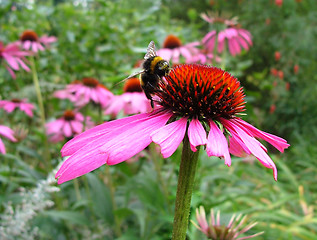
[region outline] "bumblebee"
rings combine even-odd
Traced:
[[[142,66],[142,70],[136,73],[134,73],[127,77],[125,80],[133,77],[140,74],[140,84],[146,96],[151,102],[151,107],[154,108],[154,103],[151,94],[154,94],[155,92],[160,90],[159,87],[159,81],[161,81],[164,76],[168,75],[170,68],[168,61],[167,61],[160,57],[156,55],[156,50],[154,41],[151,41],[148,46],[147,51],[144,57],[144,61]]]

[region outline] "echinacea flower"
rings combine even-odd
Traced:
[[[226,225],[221,224],[220,217],[220,211],[217,212],[216,219],[213,209],[211,209],[209,223],[207,222],[206,215],[204,208],[202,206],[198,209],[196,209],[196,218],[198,222],[198,226],[193,220],[192,222],[196,228],[197,228],[206,235],[208,239],[217,240],[236,240],[251,239],[264,233],[261,232],[251,235],[243,237],[238,237],[242,234],[248,231],[252,228],[257,224],[256,222],[249,224],[241,229],[241,228],[246,221],[246,216],[242,217],[241,214],[236,217],[236,215],[232,216],[228,224]]]
[[[58,142],[62,141],[66,138],[69,139],[81,133],[86,129],[90,129],[94,125],[89,116],[88,117],[84,117],[81,113],[70,110],[66,110],[63,115],[63,116],[53,121],[46,124],[47,135],[50,136],[50,141],[55,143]]]
[[[290,145],[282,138],[261,131],[236,116],[245,110],[244,92],[237,79],[219,68],[195,64],[175,66],[160,84],[160,90],[156,92],[158,108],[149,113],[140,114],[104,123],[89,130],[77,136],[65,144],[61,151],[62,156],[70,156],[62,165],[56,175],[59,184],[94,170],[104,164],[113,165],[127,160],[147,147],[152,141],[160,145],[162,154],[164,158],[170,157],[177,149],[187,133],[191,148],[195,153],[197,145],[205,145],[208,156],[216,156],[224,158],[226,165],[231,166],[230,153],[237,156],[254,155],[265,167],[273,169],[274,180],[277,180],[277,170],[275,164],[267,154],[267,150],[256,138],[265,140],[282,152]]]
[[[17,141],[14,136],[14,131],[8,127],[6,126],[0,125],[0,135],[4,137],[5,137],[13,142],[16,142]],[[6,154],[6,150],[4,144],[1,139],[0,137],[0,153],[5,154]]]
[[[212,53],[213,53],[215,48],[217,44],[217,52],[221,54],[224,50],[226,41],[227,39],[228,44],[228,48],[231,55],[234,56],[241,53],[242,49],[249,50],[249,47],[252,46],[252,38],[250,32],[244,29],[240,28],[240,25],[234,20],[228,20],[220,18],[210,18],[206,15],[202,15],[203,19],[210,23],[221,22],[225,24],[226,28],[224,30],[217,32],[215,29],[205,35],[202,42],[206,49]]]
[[[0,100],[0,108],[3,108],[6,112],[10,113],[14,111],[17,108],[26,113],[29,117],[33,117],[33,109],[35,108],[33,104],[27,102],[27,99],[22,99],[14,98],[10,100],[12,101],[4,100]]]
[[[61,90],[54,92],[54,96],[61,99],[65,99],[66,98],[75,103],[76,107],[81,107],[89,103],[90,101],[96,104],[100,104],[102,107],[106,107],[109,103],[113,97],[113,93],[112,93],[103,85],[95,78],[83,78],[81,81],[77,80],[70,84],[66,86],[66,89]]]
[[[140,80],[137,78],[132,78],[127,80],[124,86],[124,92],[123,94],[114,96],[112,100],[111,100],[104,113],[108,115],[109,114],[115,117],[121,110],[126,115],[149,112],[151,110],[151,106],[149,101],[142,90],[140,83]]]
[[[24,57],[30,55],[30,53],[20,50],[19,46],[15,43],[8,44],[6,47],[0,40],[0,62],[3,62],[4,65],[9,72],[12,77],[12,78],[16,78],[15,74],[13,70],[17,71],[20,70],[20,67],[29,72],[30,68],[25,64],[26,59]],[[4,61],[1,60],[3,59]]]
[[[39,38],[36,32],[32,30],[25,30],[20,37],[20,41],[18,41],[22,46],[23,49],[28,50],[32,50],[30,51],[37,53],[40,49],[40,51],[44,51],[45,49],[46,48],[50,46],[50,44],[57,41],[57,38],[53,36],[47,36],[45,35]]]
[[[168,35],[165,40],[163,44],[163,48],[162,48],[157,51],[157,55],[168,61],[170,61],[174,64],[178,64],[181,63],[180,57],[182,56],[185,58],[185,62],[188,63],[192,63],[194,62],[193,57],[194,57],[201,52],[200,51],[197,47],[201,44],[198,42],[194,42],[183,45],[180,39],[174,35]]]

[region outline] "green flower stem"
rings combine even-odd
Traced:
[[[157,152],[155,148],[156,147],[155,144],[151,144],[149,145],[151,156],[151,158],[153,161],[158,180],[160,185],[161,185],[166,203],[168,212],[171,213],[171,208],[169,204],[169,196],[168,189],[164,180],[161,174],[161,159],[158,158],[158,156]]]
[[[32,55],[30,58],[30,63],[32,72],[32,76],[34,85],[36,92],[38,102],[40,110],[40,116],[43,130],[44,140],[44,159],[46,164],[48,165],[49,169],[51,169],[50,158],[49,154],[49,150],[46,132],[45,123],[46,123],[45,116],[45,112],[44,107],[43,100],[40,87],[37,73],[35,63],[34,58]]]
[[[117,207],[115,199],[115,188],[112,181],[112,176],[111,176],[109,168],[111,168],[107,165],[106,164],[105,168],[107,179],[108,186],[110,191],[113,208],[114,217],[115,227],[114,232],[115,230],[116,237],[120,237],[121,236],[120,221],[115,213],[115,212],[117,209]]]
[[[188,137],[186,132],[183,142],[183,148],[180,166],[179,173],[177,191],[176,195],[175,210],[174,220],[173,227],[172,240],[186,240],[186,234],[188,226],[190,209],[191,199],[193,189],[194,185],[195,174],[198,160],[199,150],[199,146],[197,152],[191,152],[190,145]]]

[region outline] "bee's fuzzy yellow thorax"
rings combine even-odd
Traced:
[[[158,56],[154,57],[154,58],[151,62],[150,69],[152,74],[153,72],[154,74],[154,69],[157,63],[163,60],[164,60],[164,59]]]

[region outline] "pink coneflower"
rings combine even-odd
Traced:
[[[105,111],[105,114],[109,114],[115,117],[121,110],[126,115],[149,112],[151,109],[150,101],[147,99],[142,89],[140,84],[140,80],[137,78],[131,78],[126,81],[126,82],[124,86],[124,93],[121,95],[114,96],[110,103],[107,107]]]
[[[244,29],[240,28],[235,20],[228,20],[220,18],[210,18],[206,15],[202,15],[203,19],[210,23],[220,22],[226,25],[226,29],[222,30],[223,31],[218,32],[214,30],[206,34],[202,41],[203,44],[208,51],[213,52],[216,45],[216,39],[217,41],[217,52],[220,53],[224,52],[225,44],[227,39],[229,51],[232,56],[234,56],[241,53],[242,48],[249,51],[249,47],[253,45],[252,44],[251,36],[250,32]]]
[[[50,137],[50,141],[55,142],[63,141],[65,138],[69,139],[81,133],[86,129],[90,129],[94,125],[89,116],[85,118],[81,113],[70,110],[66,110],[61,118],[55,120],[46,124],[47,133]]]
[[[25,30],[20,37],[20,41],[18,41],[22,46],[24,50],[30,50],[36,53],[37,52],[40,50],[40,51],[44,51],[45,49],[46,48],[50,46],[50,44],[57,41],[57,38],[53,36],[47,36],[45,35],[41,37],[38,37],[37,33],[32,30]]]
[[[241,214],[236,217],[236,215],[232,216],[228,224],[226,225],[221,224],[220,217],[220,211],[217,212],[216,217],[215,216],[213,209],[211,209],[209,223],[206,218],[206,214],[204,209],[202,206],[198,209],[196,209],[196,218],[198,222],[198,225],[192,221],[193,225],[206,235],[208,239],[217,240],[237,240],[250,239],[260,235],[265,232],[260,232],[255,234],[243,237],[238,237],[242,234],[248,231],[252,228],[257,224],[256,222],[249,224],[241,229],[241,228],[246,221],[246,216],[242,217]]]
[[[56,175],[59,184],[89,172],[105,164],[112,165],[117,164],[130,158],[148,146],[152,141],[160,145],[164,159],[172,155],[187,133],[192,151],[196,151],[196,146],[205,145],[208,156],[216,156],[224,158],[226,165],[231,166],[230,153],[237,156],[248,154],[254,155],[265,167],[273,169],[274,179],[277,179],[277,170],[275,164],[266,153],[266,148],[256,138],[264,139],[282,152],[290,145],[283,139],[268,133],[262,132],[236,116],[246,109],[243,90],[238,80],[228,73],[218,68],[194,64],[180,65],[171,70],[170,74],[160,83],[160,90],[156,93],[158,108],[152,112],[140,114],[104,123],[81,134],[65,144],[61,151],[62,156],[70,156],[63,164]]]
[[[84,78],[80,81],[77,80],[67,86],[65,90],[60,90],[54,93],[54,96],[62,99],[67,98],[73,102],[75,102],[76,106],[81,107],[89,103],[90,101],[96,104],[100,104],[102,107],[106,107],[109,103],[113,97],[113,94],[103,85],[95,78]]]
[[[14,142],[18,141],[14,138],[14,131],[8,127],[6,126],[0,125],[0,135],[7,138],[13,142]],[[5,154],[6,154],[6,150],[4,144],[1,139],[0,137],[0,153]]]
[[[9,113],[13,112],[16,108],[18,108],[22,111],[26,113],[28,116],[33,117],[33,109],[35,108],[33,104],[27,102],[27,99],[20,99],[14,98],[10,100],[12,101],[4,100],[0,100],[0,108],[2,108]]]
[[[194,57],[201,52],[200,51],[197,47],[201,44],[198,42],[194,42],[183,45],[180,39],[177,37],[173,35],[168,35],[165,40],[163,44],[163,48],[162,48],[157,51],[157,55],[168,61],[170,61],[174,64],[178,64],[181,63],[180,57],[182,56],[185,58],[185,62],[188,63],[193,63],[194,61],[193,57]]]
[[[13,70],[17,71],[20,70],[20,67],[29,72],[30,68],[23,62],[26,61],[25,56],[29,55],[31,54],[24,51],[21,51],[19,47],[16,43],[12,43],[5,46],[0,40],[0,62],[4,62],[3,63],[10,74],[14,79],[16,78],[15,74]],[[1,60],[4,58],[5,62]]]

